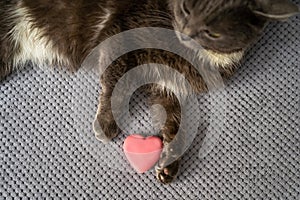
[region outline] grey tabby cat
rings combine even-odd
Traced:
[[[299,12],[298,6],[288,0],[83,0],[1,0],[0,5],[0,76],[2,80],[16,68],[24,66],[29,62],[39,65],[66,67],[72,70],[78,69],[88,54],[100,43],[107,38],[120,32],[139,27],[158,27],[170,29],[182,32],[187,36],[179,36],[178,40],[191,49],[195,48],[190,38],[198,42],[205,50],[204,58],[219,69],[223,77],[229,77],[233,72],[234,67],[240,61],[248,47],[259,38],[267,22],[271,20],[285,20]],[[139,65],[149,63],[159,63],[167,65],[184,74],[196,92],[204,92],[206,87],[200,74],[185,60],[169,52],[152,49],[143,49],[125,54],[115,61],[105,72],[101,78],[102,90],[99,107],[94,125],[96,133],[100,126],[104,130],[105,138],[113,139],[119,131],[112,114],[110,100],[114,86],[120,77],[129,70]],[[165,145],[171,142],[179,128],[180,116],[180,108],[178,100],[164,89],[153,84],[143,87],[149,92],[152,104],[159,104],[164,106],[167,112],[167,120],[160,132]],[[156,171],[157,179],[163,183],[171,183],[177,175],[180,164],[179,159],[168,166],[163,168],[157,167]],[[104,139],[102,135],[95,133],[99,140]],[[173,156],[170,151],[168,156]]]

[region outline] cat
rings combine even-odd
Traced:
[[[159,27],[174,30],[182,33],[185,35],[178,34],[178,39],[182,44],[191,49],[197,48],[192,41],[195,41],[205,49],[203,57],[210,63],[218,68],[224,78],[228,77],[233,74],[236,65],[240,62],[248,48],[261,36],[268,21],[285,20],[299,13],[299,7],[288,0],[119,0],[75,0],[71,1],[63,0],[5,0],[0,2],[0,80],[4,78],[18,68],[25,66],[29,62],[39,65],[44,65],[56,67],[66,67],[72,71],[76,71],[88,55],[99,43],[112,36],[127,30],[143,27]],[[125,73],[136,66],[148,63],[158,63],[165,64],[184,74],[196,92],[205,92],[207,89],[201,75],[184,59],[173,53],[161,50],[149,49],[142,49],[125,54],[114,61],[101,77],[102,90],[98,110],[93,126],[98,139],[107,142],[104,138],[113,139],[120,131],[113,117],[111,109],[111,95],[117,80]],[[179,103],[175,96],[156,84],[150,84],[143,87],[144,90],[149,92],[150,103],[163,105],[167,113],[167,119],[160,132],[164,144],[166,145],[172,141],[179,127],[181,112]],[[164,168],[156,167],[156,178],[163,184],[171,183],[178,174],[180,163],[180,158]],[[103,129],[105,135],[100,135],[99,128]],[[172,152],[169,152],[168,156],[172,156]]]

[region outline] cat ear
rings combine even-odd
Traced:
[[[255,0],[256,2],[256,8],[252,10],[256,15],[264,17],[268,19],[275,20],[284,20],[294,15],[299,14],[299,7],[295,4],[293,3],[289,0]]]

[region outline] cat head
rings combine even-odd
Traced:
[[[288,0],[172,0],[169,2],[174,14],[174,24],[175,30],[184,34],[189,37],[178,35],[179,38],[182,43],[191,48],[195,47],[191,41],[191,38],[198,43],[205,49],[209,57],[217,64],[225,65],[235,61],[239,61],[247,47],[259,38],[267,21],[272,20],[284,20],[298,13],[300,8]]]

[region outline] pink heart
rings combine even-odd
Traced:
[[[146,138],[140,135],[129,135],[125,140],[123,145],[123,149],[126,156],[129,162],[134,169],[139,173],[143,173],[153,167],[155,163],[159,160],[162,150],[163,146],[162,142],[160,138],[155,136],[151,136]]]

